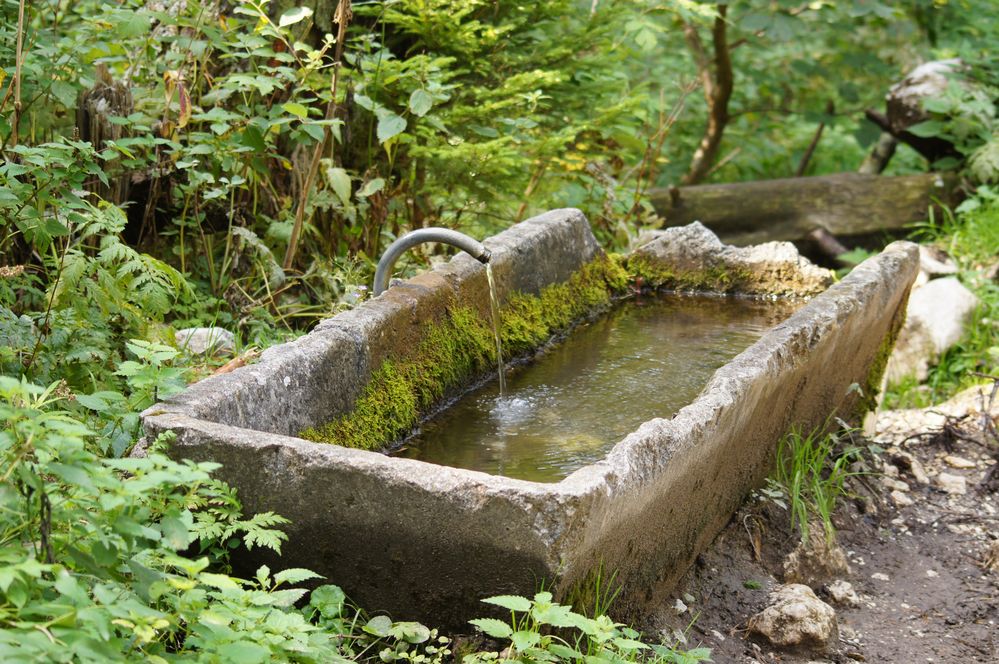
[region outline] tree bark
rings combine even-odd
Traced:
[[[818,227],[840,238],[867,234],[888,229],[899,229],[910,223],[927,218],[929,208],[937,206],[936,200],[951,206],[955,201],[956,175],[949,173],[932,173],[906,176],[888,177],[845,173],[826,176],[794,178],[727,184],[674,187],[650,191],[650,199],[657,212],[666,219],[666,226],[677,226],[699,221],[712,230],[725,242],[740,245],[776,240],[805,240]]]
[[[695,184],[703,179],[710,170],[718,152],[725,129],[729,119],[728,105],[732,95],[734,82],[730,52],[727,40],[727,4],[720,4],[712,29],[713,57],[709,56],[695,25],[684,21],[683,28],[685,39],[694,58],[708,108],[708,118],[704,134],[693,156],[687,173],[681,181],[686,185]]]

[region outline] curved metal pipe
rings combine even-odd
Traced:
[[[412,231],[398,238],[386,249],[379,261],[376,270],[373,287],[373,296],[378,296],[387,289],[393,266],[401,254],[413,247],[426,242],[437,242],[447,244],[461,249],[483,264],[488,263],[492,254],[478,241],[462,233],[451,229],[436,227],[429,227]]]

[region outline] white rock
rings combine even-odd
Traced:
[[[851,583],[843,580],[837,580],[826,586],[826,590],[833,603],[842,606],[855,607],[860,605],[860,599]]]
[[[767,638],[772,644],[782,647],[806,647],[825,648],[838,637],[838,633],[835,610],[829,605],[819,599],[809,587],[801,584],[788,584],[777,588],[770,594],[768,607],[748,620],[748,629]]]
[[[919,483],[925,485],[930,484],[930,479],[921,462],[912,456],[910,466],[910,472],[913,478]]]
[[[871,579],[879,581],[884,581],[886,582],[890,580],[890,577],[886,574],[877,572],[872,574],[871,575]]]
[[[890,495],[894,504],[899,508],[909,506],[913,504],[913,500],[900,490],[893,490]]]
[[[954,275],[958,273],[958,267],[950,257],[942,251],[933,247],[919,245],[920,263],[920,270],[926,274],[929,278]]]
[[[882,485],[891,490],[905,492],[909,491],[910,489],[909,485],[905,482],[886,477],[882,479]]]
[[[967,492],[967,484],[964,477],[947,473],[940,473],[936,478],[936,482],[939,488],[950,494],[962,495]]]
[[[961,469],[970,469],[976,467],[976,463],[968,459],[962,457],[951,455],[944,456],[944,462],[954,468]]]
[[[930,281],[921,287],[913,290],[909,298],[906,320],[898,338],[887,368],[888,379],[891,383],[912,375],[922,380],[928,375],[929,364],[960,339],[967,319],[971,316],[978,304],[977,298],[953,276]]]
[[[231,353],[235,348],[235,337],[232,332],[219,327],[200,327],[198,328],[187,328],[176,331],[175,336],[176,344],[182,349],[193,355],[224,353]]]

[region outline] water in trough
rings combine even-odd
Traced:
[[[602,458],[614,444],[648,419],[672,416],[701,392],[713,372],[755,342],[764,332],[790,315],[798,304],[712,296],[665,296],[630,300],[603,317],[583,325],[535,361],[510,371],[502,394],[495,380],[469,393],[429,421],[396,453],[429,462],[546,483],[560,480],[577,469]]]

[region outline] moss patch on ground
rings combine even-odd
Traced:
[[[300,435],[308,440],[362,449],[380,449],[409,433],[432,407],[452,391],[496,366],[496,353],[491,322],[470,307],[453,304],[442,319],[427,326],[422,340],[414,352],[386,360],[374,373],[352,411],[326,424],[304,430]],[[626,290],[630,277],[619,260],[601,257],[584,266],[566,282],[547,286],[537,296],[514,292],[502,308],[500,333],[505,356],[512,357],[533,351],[554,335],[567,329],[576,321],[610,306],[613,296]]]

